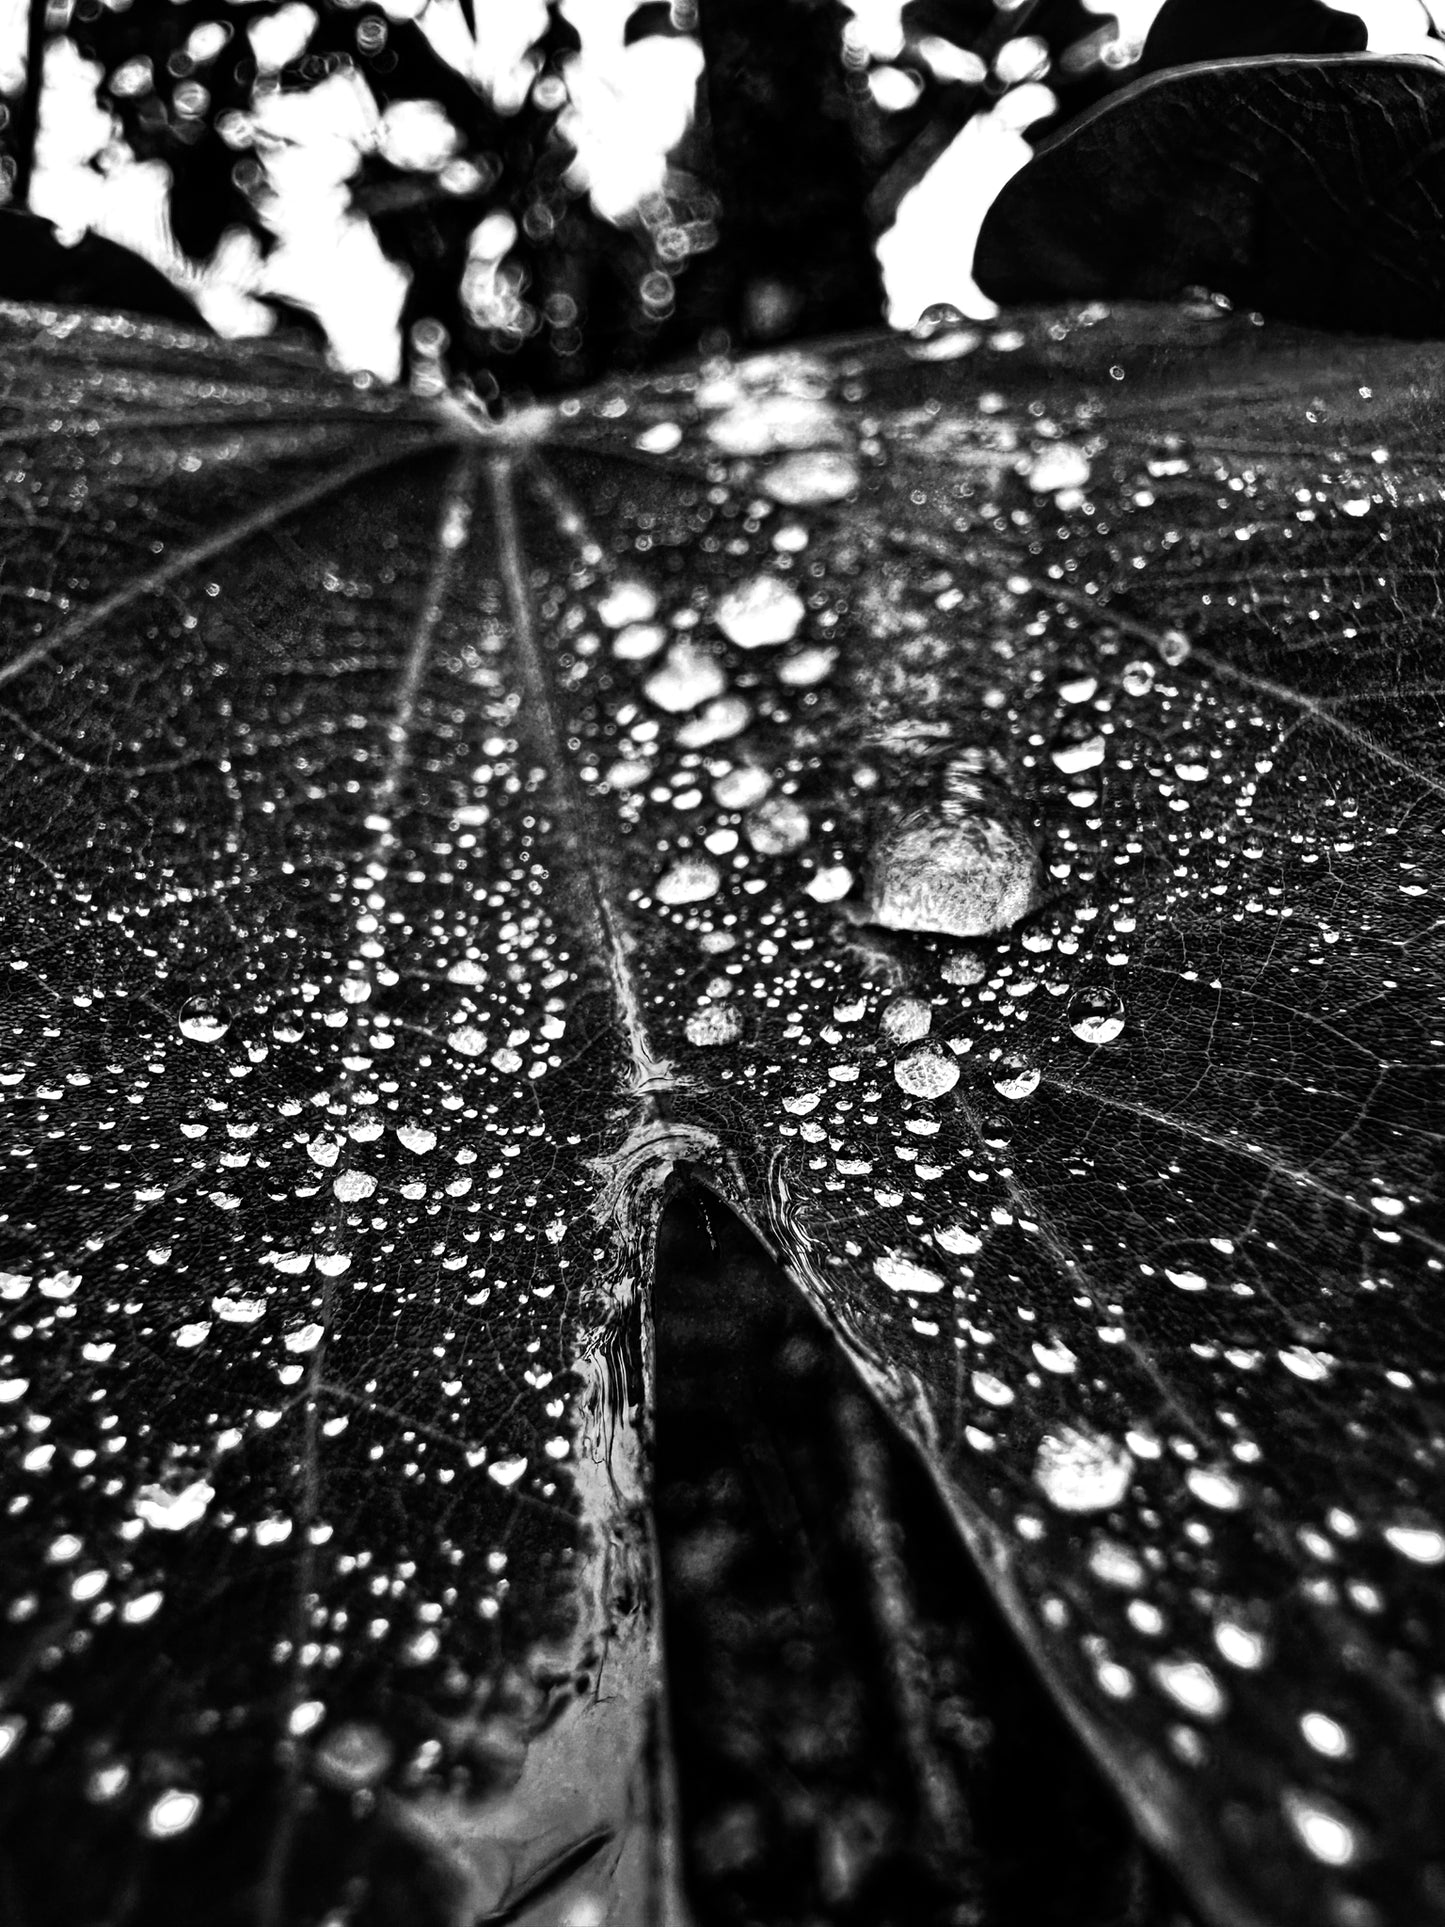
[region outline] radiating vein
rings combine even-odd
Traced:
[[[288,494],[264,502],[248,514],[171,553],[106,596],[82,610],[0,666],[0,686],[16,678],[40,662],[104,627],[112,618],[196,568],[296,514],[344,491],[352,484],[437,445],[438,436],[406,440],[393,447],[371,452],[351,464],[329,471]]]
[[[475,460],[468,451],[458,456],[443,493],[433,561],[386,727],[385,750],[369,813],[375,824],[370,858],[358,867],[365,879],[368,904],[384,898],[398,843],[393,815],[410,762],[418,700],[457,556],[470,534],[470,507],[475,481]],[[305,1659],[310,1595],[314,1591],[315,1555],[311,1529],[321,1514],[320,1411],[325,1385],[327,1346],[332,1332],[334,1282],[326,1277],[318,1317],[323,1333],[310,1354],[304,1403],[304,1434],[299,1455],[299,1517],[301,1549],[297,1560],[290,1665],[283,1711],[287,1719],[301,1701],[307,1670]],[[261,1927],[279,1927],[286,1913],[286,1878],[298,1817],[297,1788],[301,1762],[294,1754],[287,1762],[277,1818],[258,1891],[257,1917]],[[345,1104],[354,1088],[356,1074],[346,1063],[344,1054],[335,1094]],[[365,955],[359,930],[352,945],[366,982],[375,982],[376,962]],[[344,1237],[346,1208],[339,1200],[333,1210],[333,1234],[339,1247]],[[351,1023],[360,1022],[354,1005],[347,1010]]]
[[[496,457],[487,466],[499,545],[501,569],[518,649],[518,659],[532,722],[540,736],[557,809],[559,838],[584,879],[618,1011],[628,1043],[633,1070],[632,1091],[655,1111],[654,1096],[671,1082],[671,1067],[656,1051],[648,1032],[623,934],[613,913],[608,884],[596,860],[594,833],[573,767],[573,759],[558,727],[555,692],[545,663],[529,586],[515,498],[516,470],[514,458]]]

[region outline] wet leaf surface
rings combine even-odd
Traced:
[[[1445,332],[1445,253],[1439,242],[1445,185],[1440,133],[1445,124],[1445,70],[1429,59],[1342,55],[1221,60],[1143,77],[1053,137],[1003,189],[983,222],[974,265],[981,287],[1004,303],[1083,297],[1173,299],[1195,287],[1226,295],[1235,305],[1310,326],[1423,337]]]
[[[1433,351],[1267,331],[1205,309],[1070,313],[686,372],[491,424],[326,380],[301,358],[24,310],[6,317],[5,1022],[8,1537],[6,1872],[18,1919],[262,1919],[643,1921],[674,1909],[643,1452],[652,1351],[645,1305],[659,1205],[689,1171],[759,1229],[914,1442],[1015,1631],[1153,1842],[1213,1919],[1415,1923],[1445,1914],[1439,1507],[1439,697],[1434,645],[1441,405]]]

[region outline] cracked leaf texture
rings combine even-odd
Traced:
[[[342,1904],[401,1921],[517,1918],[556,1884],[629,1924],[673,1911],[644,1471],[652,1224],[675,1172],[700,1173],[779,1253],[923,1454],[1016,1629],[1144,1828],[1213,1918],[1364,1926],[1445,1918],[1445,1656],[1441,1645],[1440,986],[1439,376],[1430,351],[1316,339],[1198,310],[1070,311],[686,371],[479,427],[456,409],[348,387],[295,357],[91,317],[11,309],[4,320],[3,956],[5,1579],[4,1835],[34,1919],[74,1919],[119,1889],[141,1919],[222,1885],[226,1919],[319,1920]]]

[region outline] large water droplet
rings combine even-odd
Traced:
[[[373,1725],[355,1722],[337,1726],[324,1735],[316,1747],[312,1762],[320,1777],[350,1792],[374,1785],[387,1772],[393,1757],[393,1747],[383,1732]]]
[[[823,400],[807,396],[767,395],[743,398],[707,423],[706,434],[719,453],[732,456],[757,456],[787,450],[808,449],[835,439],[840,426],[833,406]]]
[[[1197,1717],[1211,1720],[1219,1718],[1225,1710],[1226,1698],[1213,1673],[1200,1661],[1189,1658],[1167,1658],[1154,1663],[1153,1671],[1158,1684],[1181,1708]]]
[[[716,894],[721,884],[721,873],[716,865],[705,858],[692,857],[678,860],[660,877],[654,889],[655,900],[665,905],[676,906],[704,900]]]
[[[749,842],[756,851],[764,855],[786,854],[800,848],[807,842],[811,828],[808,814],[796,800],[785,796],[774,796],[766,799],[749,811],[744,825]]]
[[[1040,1069],[1027,1064],[1017,1057],[1009,1056],[1000,1060],[992,1075],[993,1086],[1000,1096],[1016,1101],[1029,1097],[1038,1088],[1041,1078]]]
[[[187,1831],[198,1817],[201,1809],[201,1798],[194,1792],[171,1788],[159,1794],[151,1803],[145,1814],[143,1824],[145,1832],[154,1839],[170,1838]]]
[[[1037,493],[1050,494],[1065,490],[1081,489],[1087,485],[1091,472],[1091,464],[1083,449],[1071,444],[1060,442],[1049,445],[1033,456],[1026,469],[1026,477],[1031,489]]]
[[[1445,1560],[1445,1535],[1431,1525],[1397,1524],[1385,1527],[1383,1536],[1393,1549],[1405,1557],[1419,1564],[1436,1565]]]
[[[1045,1434],[1039,1445],[1034,1468],[1034,1479],[1054,1507],[1066,1512],[1085,1513],[1109,1509],[1121,1501],[1129,1488],[1133,1467],[1132,1456],[1125,1447],[1113,1439],[1072,1426],[1064,1426]]]
[[[215,1043],[225,1036],[230,1027],[231,1019],[229,1011],[215,998],[207,993],[190,998],[182,1007],[178,1019],[178,1027],[182,1035],[192,1041],[203,1043]]]
[[[946,1280],[936,1272],[898,1253],[887,1253],[874,1260],[873,1267],[876,1277],[891,1290],[902,1293],[930,1294],[945,1290]]]
[[[748,650],[782,644],[792,640],[805,616],[805,605],[795,590],[775,576],[764,573],[753,577],[730,590],[717,605],[716,620],[725,636],[737,646]]]
[[[719,775],[713,785],[713,796],[721,807],[731,810],[744,810],[759,801],[771,791],[773,779],[770,773],[759,765],[744,763]]]
[[[1356,1858],[1359,1848],[1357,1831],[1353,1823],[1337,1808],[1313,1794],[1308,1796],[1287,1788],[1280,1796],[1285,1815],[1305,1848],[1321,1864],[1334,1867],[1346,1867]]]
[[[818,506],[842,501],[855,490],[859,481],[858,469],[854,458],[840,450],[821,448],[787,457],[762,476],[762,488],[775,501],[787,507]]]
[[[896,1045],[915,1042],[927,1035],[932,1025],[932,1008],[924,999],[907,995],[894,998],[881,1014],[880,1031],[885,1040]]]
[[[906,1050],[894,1061],[893,1074],[898,1086],[910,1095],[929,1099],[943,1096],[955,1087],[960,1077],[959,1067],[951,1055],[936,1044],[924,1042]]]
[[[1072,776],[1097,767],[1103,762],[1105,754],[1105,741],[1102,734],[1092,731],[1086,734],[1069,733],[1061,737],[1050,751],[1051,760],[1061,773]]]
[[[966,774],[945,780],[945,793],[935,807],[907,813],[889,827],[874,846],[868,873],[868,908],[872,920],[890,929],[965,937],[985,936],[1009,928],[1032,908],[1036,897],[1037,857],[1033,842],[1004,797]]]
[[[696,643],[681,641],[671,647],[662,667],[648,679],[644,686],[648,698],[659,707],[671,713],[681,714],[722,695],[726,687],[726,678],[717,660]]]
[[[1085,988],[1076,994],[1069,1005],[1069,1024],[1074,1035],[1081,1041],[1092,1046],[1109,1043],[1121,1035],[1125,1022],[1125,1007],[1122,999],[1109,988]]]
[[[656,595],[648,585],[635,579],[619,579],[612,584],[597,605],[599,618],[609,628],[619,630],[636,623],[646,622],[655,614],[657,606]]]
[[[736,1011],[726,1006],[711,1006],[691,1014],[685,1025],[685,1033],[689,1041],[696,1046],[711,1047],[723,1046],[737,1041],[741,1034],[741,1021]]]
[[[160,1530],[182,1531],[197,1523],[205,1514],[214,1496],[214,1489],[206,1479],[198,1479],[190,1483],[172,1489],[156,1484],[141,1487],[134,1496],[133,1508],[138,1517],[147,1525]]]

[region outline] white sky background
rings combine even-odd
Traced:
[[[305,93],[271,94],[254,115],[271,188],[263,215],[277,242],[264,260],[253,238],[235,230],[200,269],[179,255],[166,215],[168,176],[163,163],[136,161],[95,91],[100,72],[59,39],[48,56],[32,207],[77,237],[89,228],[133,248],[169,273],[224,335],[263,332],[271,323],[259,294],[281,294],[318,315],[339,365],[394,379],[401,368],[397,323],[405,288],[403,272],[385,259],[368,222],[350,211],[347,184],[364,152],[377,149],[402,165],[445,163],[449,123],[420,103],[400,103],[383,116],[359,74],[336,74]],[[570,177],[603,217],[622,222],[666,179],[667,159],[689,124],[701,70],[701,51],[691,38],[651,36],[625,47],[622,34],[638,0],[561,0],[583,46],[569,67],[561,127],[577,153]],[[903,201],[878,250],[893,325],[910,327],[926,307],[941,302],[980,318],[995,312],[971,278],[972,253],[984,214],[1003,184],[1030,156],[1024,132],[1056,105],[1042,73],[1044,45],[1025,33],[1003,46],[994,73],[1012,84],[993,107],[976,115]],[[382,0],[394,18],[419,18],[437,53],[505,109],[519,107],[535,77],[529,51],[545,25],[545,0],[479,0],[477,42],[468,34],[458,0]],[[974,57],[938,39],[905,49],[898,0],[849,0],[851,50],[870,63],[870,86],[880,109],[904,109],[917,96],[920,60],[942,75],[984,77]],[[1325,1],[1366,18],[1372,50],[1440,53],[1442,44],[1423,39],[1431,16],[1445,22],[1445,0]],[[1163,0],[1085,0],[1099,15],[1104,58],[1117,66],[1133,61]],[[244,24],[260,68],[274,71],[303,51],[315,19],[309,6],[292,0],[276,16]],[[14,87],[23,66],[25,0],[0,0],[0,87]],[[512,238],[493,215],[475,237],[473,273],[496,271]]]

